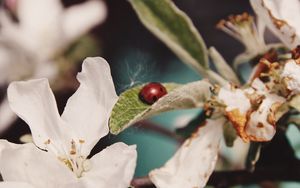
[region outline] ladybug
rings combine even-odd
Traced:
[[[139,96],[140,100],[147,104],[151,105],[157,101],[158,99],[167,94],[167,90],[166,89],[162,84],[155,82],[150,82],[143,87],[139,93]]]

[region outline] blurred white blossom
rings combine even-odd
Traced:
[[[12,81],[33,78],[47,77],[50,81],[54,79],[58,72],[57,66],[54,62],[57,55],[61,53],[65,49],[73,42],[86,33],[95,26],[105,20],[107,12],[104,2],[100,0],[91,0],[68,8],[64,8],[61,0],[4,0],[9,10],[5,9],[4,7],[0,8],[0,72],[0,85],[5,85]],[[16,117],[7,106],[7,101],[3,101],[0,107],[0,132],[4,130]],[[16,20],[10,15],[12,14],[18,19]]]
[[[12,43],[29,53],[35,58],[41,61],[48,61],[54,57],[71,43],[90,30],[96,25],[104,21],[106,14],[106,7],[102,1],[92,0],[86,2],[78,5],[74,5],[68,8],[64,8],[60,0],[16,0],[16,14],[18,22],[14,21],[5,10],[1,11],[0,21],[1,25],[0,35],[3,40],[3,43]]]
[[[85,188],[103,187],[126,188],[129,186],[134,173],[137,155],[135,146],[128,146],[123,143],[116,143],[103,150],[89,159],[88,156],[98,140],[108,134],[108,121],[113,106],[118,99],[110,73],[110,68],[106,61],[102,58],[97,57],[95,58],[87,58],[84,62],[82,68],[82,72],[77,75],[80,86],[73,96],[69,99],[61,117],[58,112],[54,96],[46,79],[39,79],[27,81],[12,82],[8,89],[8,96],[10,105],[14,112],[28,124],[31,130],[34,144],[30,143],[26,144],[16,144],[10,143],[4,140],[0,140],[0,172],[4,181],[9,187],[28,184],[28,187],[41,188],[58,188],[76,187]]]

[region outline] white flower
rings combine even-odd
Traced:
[[[250,0],[251,5],[258,16],[260,18],[265,22],[268,27],[285,45],[291,49],[295,48],[296,46],[300,44],[300,2],[297,0],[291,0],[287,1],[279,0],[273,1],[275,0]]]
[[[221,138],[223,137],[222,126],[224,122],[224,118],[214,120],[208,119],[203,127],[199,128],[197,132],[193,134],[191,138],[187,139],[175,154],[163,167],[154,170],[150,172],[149,176],[151,180],[157,188],[201,188],[205,186],[207,182],[209,177],[213,171],[215,167],[217,161],[220,142]]]
[[[264,96],[257,109],[252,109],[251,115],[250,115],[246,126],[245,131],[249,138],[253,141],[268,141],[272,139],[276,132],[276,120],[275,115],[278,110],[278,109],[286,100],[286,99],[274,93],[270,93],[270,91],[260,79],[256,78],[252,83],[251,87],[252,87],[254,91],[253,93],[249,93],[250,95],[256,93]]]
[[[66,48],[79,37],[87,32],[96,25],[104,21],[106,14],[106,7],[103,1],[99,1],[93,0],[66,8],[64,8],[60,0],[5,0],[8,7],[14,12],[19,22],[14,21],[4,8],[0,8],[0,68],[1,72],[0,77],[0,85],[4,85],[16,80],[46,77],[50,80],[54,79],[58,73],[58,69],[54,63],[55,56]],[[6,98],[0,106],[0,132],[4,131],[11,122],[15,120],[16,116],[7,107]]]
[[[99,140],[109,132],[108,127],[108,122],[111,110],[118,98],[115,91],[108,64],[104,59],[98,57],[94,58],[87,58],[84,62],[82,68],[82,72],[77,75],[80,86],[73,96],[69,99],[61,117],[58,112],[54,96],[46,79],[41,79],[11,83],[8,89],[8,97],[10,105],[14,112],[28,124],[32,133],[34,145],[30,143],[21,145],[13,144],[3,140],[0,143],[0,172],[5,182],[11,182],[26,183],[35,188],[59,188],[76,187],[85,188],[103,187],[126,188],[130,185],[131,178],[133,177],[137,155],[135,146],[128,146],[122,143],[113,144],[94,156],[90,159],[87,158],[91,150]]]
[[[251,87],[242,89],[230,88],[227,86],[221,88],[218,95],[218,99],[226,105],[225,111],[225,115],[235,128],[238,134],[245,142],[254,141],[268,141],[272,139],[275,134],[276,130],[276,122],[275,115],[279,108],[286,100],[286,99],[276,94],[270,92],[265,85],[260,79],[257,78],[252,81]]]
[[[16,0],[16,15],[19,21],[18,23],[14,22],[4,10],[1,10],[0,21],[2,27],[1,29],[0,36],[8,43],[12,43],[16,44],[27,52],[34,55],[35,58],[46,61],[50,59],[79,37],[104,20],[106,16],[106,7],[102,1],[91,0],[81,4],[72,6],[69,8],[64,8],[61,0]]]

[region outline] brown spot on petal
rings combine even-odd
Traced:
[[[246,94],[247,97],[250,101],[252,108],[252,110],[257,110],[264,99],[266,98],[265,95],[261,95],[256,93],[255,91],[253,94]]]
[[[273,104],[272,105],[270,109],[270,111],[267,117],[267,122],[274,126],[275,128],[276,120],[276,113],[282,104],[281,102],[277,102]]]
[[[235,130],[236,130],[238,135],[244,140],[242,141],[248,142],[249,140],[248,136],[245,132],[245,128],[247,121],[247,115],[242,115],[238,109],[234,109],[234,110],[226,112],[226,115],[229,120],[234,126]]]
[[[257,128],[264,128],[264,127],[263,123],[259,122],[257,125]]]

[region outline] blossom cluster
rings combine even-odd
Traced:
[[[266,59],[262,59],[257,66],[257,71],[260,71],[257,77],[252,78],[249,84],[242,88],[238,88],[232,84],[219,88],[216,95],[212,98],[208,104],[209,108],[213,108],[216,103],[216,107],[223,108],[224,114],[236,129],[238,135],[245,141],[257,141],[262,142],[271,140],[275,134],[276,130],[276,122],[283,114],[283,106],[287,100],[291,99],[295,95],[299,93],[299,82],[300,84],[299,74],[300,70],[299,59],[291,59],[280,62],[270,62]]]

